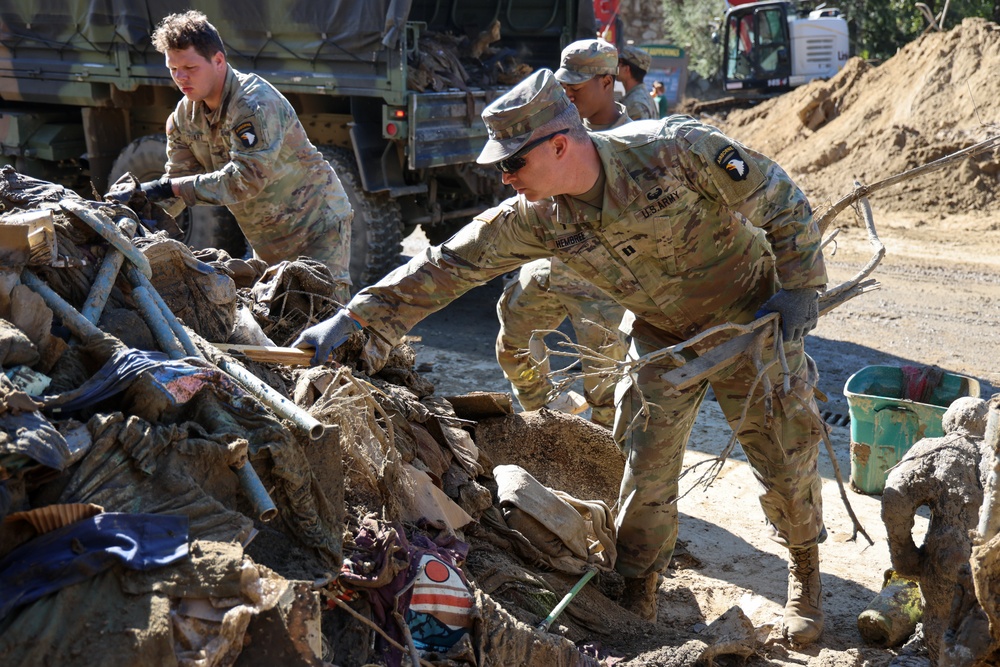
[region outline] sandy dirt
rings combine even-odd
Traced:
[[[822,318],[806,344],[821,373],[820,389],[830,398],[822,407],[844,480],[850,474],[848,407],[842,389],[850,375],[868,365],[932,365],[979,380],[983,399],[1000,388],[1000,214],[994,203],[998,187],[996,157],[988,153],[872,195],[874,222],[887,254],[873,274],[882,288],[851,301]],[[803,185],[818,211],[849,192],[854,178],[869,184],[959,150],[998,132],[981,124],[973,104],[1000,97],[1000,31],[995,24],[968,20],[950,33],[929,35],[877,69],[853,61],[841,77],[795,91],[755,109],[706,119],[741,141],[774,157]],[[661,584],[659,621],[651,626],[625,614],[610,636],[595,638],[629,665],[655,665],[664,646],[677,645],[736,604],[760,627],[779,623],[786,590],[785,550],[767,539],[757,498],[758,487],[741,452],[737,451],[711,487],[694,489],[680,501],[680,544],[691,557],[680,558]],[[865,645],[857,629],[857,616],[878,592],[890,562],[880,513],[880,498],[847,490],[847,497],[875,544],[850,539],[852,528],[835,481],[830,457],[823,451],[820,457],[828,540],[821,549],[827,629],[818,644],[799,651],[787,645],[775,630],[750,665],[887,666],[895,653]],[[473,390],[508,390],[493,357],[499,280],[472,292],[416,327],[418,365],[443,396]],[[844,211],[833,224],[842,231],[825,253],[831,286],[849,280],[872,257],[872,248],[852,210]],[[685,457],[689,465],[719,453],[730,435],[716,403],[705,402]],[[797,110],[816,99],[832,99],[831,117],[811,130],[804,125]],[[418,232],[406,242],[410,253],[423,242]],[[917,521],[917,533],[926,526],[926,517]],[[979,113],[994,114],[993,108],[979,106]]]

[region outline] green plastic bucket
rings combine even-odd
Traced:
[[[848,402],[851,428],[851,468],[850,483],[855,490],[868,494],[881,494],[884,488],[887,471],[898,463],[911,446],[922,438],[943,436],[942,418],[949,405],[956,399],[967,396],[978,398],[980,394],[980,384],[974,379],[956,374],[944,373],[938,386],[933,389],[925,403],[904,398],[906,382],[902,368],[887,366],[868,366],[853,374],[845,384],[844,394]]]

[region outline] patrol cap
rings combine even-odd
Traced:
[[[628,44],[621,49],[621,59],[638,68],[648,72],[651,64],[651,57],[649,53],[638,47],[632,44]]]
[[[484,109],[482,116],[487,128],[489,138],[477,160],[481,164],[491,164],[512,156],[523,146],[531,141],[564,129],[570,129],[582,124],[577,108],[571,102],[560,84],[549,69],[540,69],[523,80]]]
[[[561,56],[560,68],[555,72],[555,78],[561,83],[571,85],[583,83],[594,77],[604,75],[618,75],[618,53],[616,48],[607,41],[596,39],[574,41],[563,49]]]

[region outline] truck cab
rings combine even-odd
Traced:
[[[848,57],[848,29],[846,21],[834,7],[816,10],[803,17],[798,15],[792,3],[768,1],[734,5],[725,14],[723,70],[724,88],[728,91],[782,91],[801,85],[818,78],[829,78],[842,68]]]

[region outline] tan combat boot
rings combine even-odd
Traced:
[[[819,564],[819,549],[817,544],[810,547],[789,549],[790,556],[787,600],[784,611],[783,636],[796,646],[804,646],[812,643],[818,639],[822,632],[824,623],[824,616],[821,606],[822,591]]]
[[[625,584],[620,606],[634,613],[641,618],[650,622],[656,622],[658,608],[657,601],[657,593],[659,582],[659,573],[653,573],[644,577],[630,578],[625,578]]]

